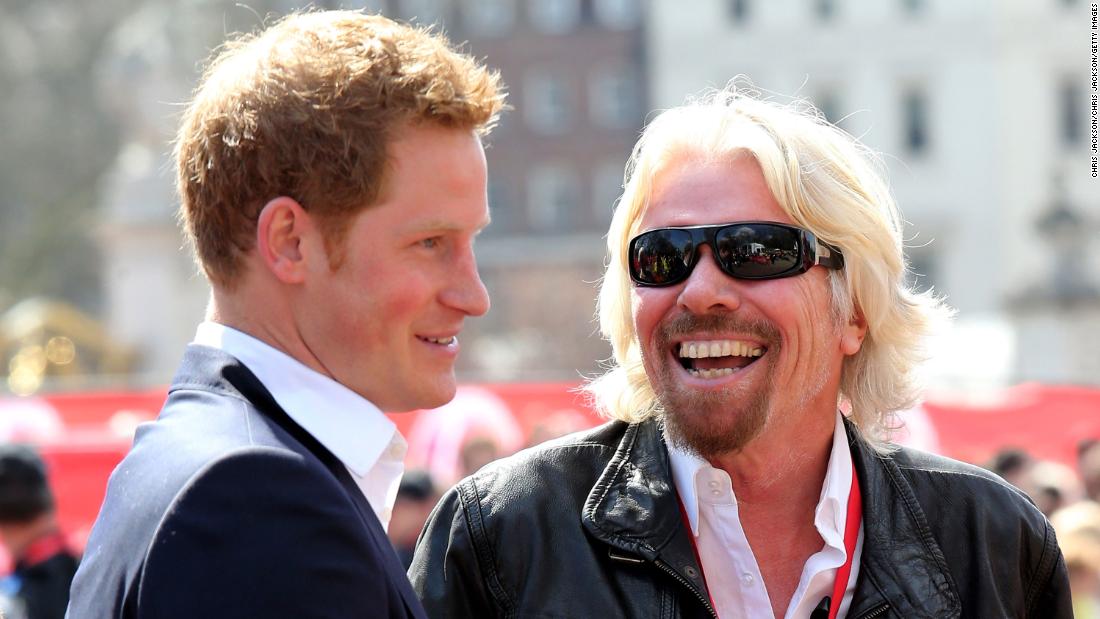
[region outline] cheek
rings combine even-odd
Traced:
[[[643,345],[650,340],[653,332],[663,316],[667,313],[668,301],[664,297],[672,295],[661,294],[666,290],[650,288],[634,288],[631,294],[631,309],[635,334],[637,338]]]

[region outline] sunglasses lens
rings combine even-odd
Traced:
[[[649,285],[665,285],[674,283],[684,278],[689,273],[689,265],[694,254],[691,234],[684,230],[665,229],[648,232],[637,237],[631,242],[630,253],[630,276],[638,283]]]
[[[718,260],[726,272],[736,277],[760,279],[772,277],[795,270],[800,263],[800,251],[801,239],[797,230],[781,226],[765,224],[739,224],[726,227],[717,232],[715,239]]]

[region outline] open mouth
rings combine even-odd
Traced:
[[[416,336],[422,341],[439,345],[448,346],[457,342],[457,336],[439,337],[434,337]]]
[[[676,345],[676,354],[681,364],[690,376],[699,378],[710,379],[726,377],[742,370],[757,361],[768,350],[758,344],[739,340],[708,340],[704,341],[685,341]]]

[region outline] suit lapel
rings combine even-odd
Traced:
[[[422,619],[426,617],[391,544],[373,509],[345,465],[312,435],[299,425],[282,409],[255,375],[236,359],[221,351],[207,347],[189,346],[180,370],[173,382],[173,388],[195,385],[194,376],[205,377],[203,387],[237,392],[251,403],[261,413],[296,440],[320,461],[340,483],[367,529],[377,555],[384,563],[389,581],[399,590],[408,615]],[[218,377],[212,384],[209,377]]]

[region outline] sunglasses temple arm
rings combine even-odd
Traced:
[[[828,268],[841,269],[844,265],[843,256],[839,251],[824,243],[815,239],[815,259],[814,263]]]

